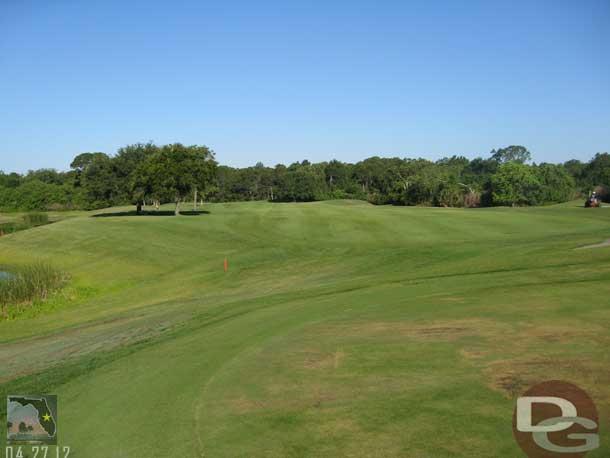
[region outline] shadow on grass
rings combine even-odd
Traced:
[[[139,213],[134,210],[130,211],[119,212],[109,213],[100,213],[91,216],[95,218],[102,217],[122,217],[145,216],[175,216],[174,211],[144,211],[144,210]],[[208,214],[211,212],[203,210],[199,211],[194,211],[181,211],[179,216],[198,216],[204,214]]]

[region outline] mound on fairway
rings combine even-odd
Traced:
[[[38,260],[54,263],[70,275],[69,293],[62,302],[43,307],[33,316],[0,323],[0,379],[2,394],[57,393],[59,443],[70,446],[75,458],[238,457],[522,457],[512,435],[513,398],[537,382],[550,379],[567,380],[585,389],[597,403],[605,430],[600,448],[589,457],[609,456],[610,399],[610,248],[574,250],[609,238],[610,212],[592,212],[573,206],[518,209],[497,208],[476,210],[376,207],[356,201],[303,204],[244,203],[208,205],[205,213],[191,217],[121,216],[122,209],[112,209],[113,216],[95,219],[86,214],[0,238],[0,264]],[[223,259],[229,259],[229,272],[223,272]]]

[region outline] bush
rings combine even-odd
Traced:
[[[0,272],[2,275],[0,278],[0,315],[6,319],[10,316],[14,316],[15,312],[23,308],[23,304],[30,304],[38,300],[45,300],[51,292],[60,288],[64,285],[66,278],[64,274],[49,264],[45,263],[36,263],[31,265],[19,266],[4,266],[0,265]]]

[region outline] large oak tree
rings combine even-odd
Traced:
[[[180,205],[188,197],[193,195],[196,201],[197,193],[203,190],[213,179],[216,168],[213,152],[208,147],[195,145],[185,146],[179,143],[162,146],[159,151],[149,156],[138,168],[134,182],[133,191],[138,199],[148,196],[161,201],[171,198],[175,204],[175,214],[180,215]]]

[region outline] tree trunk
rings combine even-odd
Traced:
[[[194,211],[197,211],[198,193],[198,191],[195,187],[194,194]]]
[[[140,215],[142,210],[142,204],[143,203],[139,202],[137,204],[137,214]]]
[[[175,215],[175,216],[179,216],[180,214],[180,200],[176,200]]]

